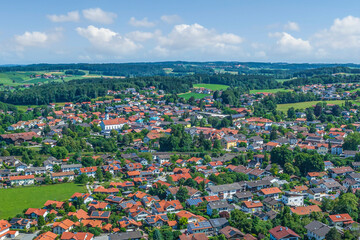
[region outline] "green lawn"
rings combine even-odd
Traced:
[[[293,107],[296,109],[305,109],[312,106],[317,104],[318,103],[322,101],[310,101],[308,102],[304,102],[285,104],[278,104],[277,106],[277,110],[284,111],[282,112],[287,112],[288,109],[292,107]],[[344,101],[346,100],[335,100],[331,101],[324,101],[328,104],[335,104],[340,105],[346,102]],[[359,102],[353,101],[351,101],[352,103],[360,105],[359,104]]]
[[[266,89],[254,90],[250,90],[250,94],[254,94],[263,92],[266,93],[276,93],[281,91],[286,92],[292,91],[289,89],[280,88],[278,89]]]
[[[47,200],[55,200],[62,201],[68,199],[76,192],[84,192],[86,191],[84,186],[73,184],[75,183],[63,183],[65,184],[48,185],[44,186],[24,187],[13,188],[5,189],[0,189],[0,219],[6,219],[9,217],[13,217],[17,214],[22,212],[23,210],[31,207],[34,208],[41,208]]]
[[[196,99],[201,99],[207,96],[211,96],[208,94],[196,93],[190,92],[188,93],[179,94],[178,93],[179,97],[185,98],[187,100],[191,98],[192,97],[194,97]]]
[[[352,93],[355,92],[360,91],[360,88],[355,88],[357,89],[353,89],[348,92]]]
[[[230,86],[218,84],[194,84],[193,87],[196,88],[204,88],[209,89],[213,91],[220,90],[225,90]]]

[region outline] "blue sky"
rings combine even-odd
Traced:
[[[0,64],[59,63],[86,62],[128,62],[184,60],[189,61],[254,61],[287,62],[351,62],[360,63],[360,1],[306,0],[280,0],[224,0],[220,1],[202,0],[183,1],[143,0],[105,0],[19,1],[12,1],[3,1],[0,6]]]

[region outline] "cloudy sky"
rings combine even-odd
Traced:
[[[136,62],[185,60],[186,61],[213,61],[217,60],[289,62],[351,62],[360,63],[360,1],[310,0],[194,0],[171,1],[167,0],[133,0],[129,1],[109,0],[77,0],[45,1],[13,0],[2,2],[0,6],[0,64],[59,63],[88,62]]]

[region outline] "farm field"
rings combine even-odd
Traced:
[[[209,89],[213,91],[220,90],[225,90],[230,86],[218,84],[194,84],[193,87],[196,88],[204,88]]]
[[[192,97],[194,97],[196,99],[201,99],[207,96],[211,96],[208,94],[206,94],[198,93],[189,92],[187,93],[178,94],[179,98],[180,97],[186,98],[184,99],[187,100],[191,98]]]
[[[10,217],[14,217],[17,213],[22,213],[23,210],[31,207],[34,208],[38,208],[43,207],[43,204],[48,200],[56,200],[61,201],[65,200],[69,198],[76,192],[85,192],[85,187],[83,186],[72,183],[66,183],[62,184],[50,185],[44,186],[24,187],[4,189],[0,189],[0,219],[6,219]]]
[[[75,75],[71,75],[63,78],[63,80],[61,79],[54,79],[36,78],[32,78],[29,76],[39,74],[39,75],[43,74],[64,75],[65,75],[65,71],[58,71],[54,72],[44,71],[30,71],[26,72],[6,72],[0,73],[0,85],[7,86],[11,86],[13,87],[21,85],[30,84],[44,83],[55,82],[68,81],[76,79],[87,78],[98,78],[102,77],[107,78],[125,78],[121,76],[102,76],[93,74],[89,74],[89,71],[83,71],[87,74],[85,75],[79,76]]]
[[[290,108],[293,107],[296,109],[304,109],[312,106],[317,104],[318,103],[323,101],[309,101],[309,102],[290,103],[288,104],[278,104],[277,106],[277,110],[279,110],[285,112]],[[332,101],[324,101],[325,102],[328,104],[335,104],[340,105],[346,102],[344,101],[346,100],[334,100]],[[351,101],[352,103],[360,105],[360,103],[355,101]]]
[[[281,88],[277,88],[279,89],[266,89],[254,90],[250,90],[250,94],[254,94],[263,92],[264,93],[276,93],[281,91],[286,92],[288,92],[292,90]]]

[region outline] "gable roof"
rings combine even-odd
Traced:
[[[291,208],[291,212],[299,215],[308,215],[312,213],[310,212],[320,212],[322,211],[318,205],[310,205],[308,206],[302,206]]]
[[[272,229],[269,230],[269,233],[274,237],[277,239],[279,239],[291,237],[295,237],[300,238],[300,236],[294,232],[294,231],[289,228],[281,226],[277,226]]]

